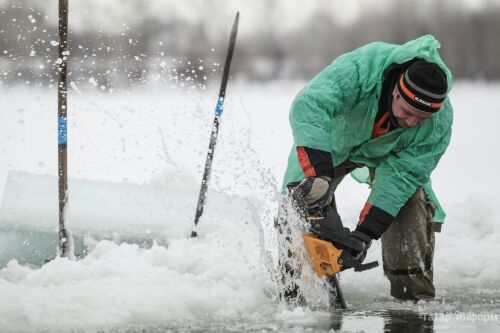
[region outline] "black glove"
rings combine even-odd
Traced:
[[[331,181],[331,178],[326,176],[322,176],[320,177],[308,177],[297,183],[293,183],[289,184],[289,188],[290,188],[294,191],[294,195],[298,196],[304,200],[308,210],[311,211],[316,210],[320,210],[324,208],[329,205],[333,197],[333,192],[330,185]]]
[[[367,252],[371,245],[372,238],[365,234],[359,231],[354,231],[350,232],[351,247],[350,251],[355,260],[362,264],[366,256]]]

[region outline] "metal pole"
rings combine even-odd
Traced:
[[[59,57],[57,62],[59,75],[58,86],[58,175],[59,209],[59,248],[61,257],[68,257],[70,250],[70,243],[68,231],[66,230],[65,217],[66,205],[68,201],[68,197],[67,192],[68,188],[67,179],[67,66],[68,60],[67,41],[68,19],[68,0],[59,0]]]
[[[198,204],[197,205],[193,229],[190,237],[197,237],[197,225],[203,212],[205,197],[208,186],[208,180],[209,180],[214,153],[218,132],[219,124],[223,111],[226,87],[229,77],[230,66],[235,47],[239,17],[239,12],[237,12],[233,24],[230,35],[230,39],[223,71],[223,75],[218,98],[215,110],[215,115],[209,145],[205,166],[202,182],[199,194]]]

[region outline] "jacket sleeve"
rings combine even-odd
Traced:
[[[302,146],[296,146],[298,160],[301,167],[306,177],[319,177],[323,176],[334,177],[334,169],[332,160],[331,153],[324,151]]]
[[[303,146],[328,152],[331,152],[332,128],[332,122],[335,116],[345,112],[349,111],[359,98],[360,90],[358,66],[348,54],[340,57],[328,66],[306,85],[296,97],[292,105],[289,118],[294,138],[295,146]]]

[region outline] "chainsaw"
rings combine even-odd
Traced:
[[[351,268],[355,271],[359,272],[374,268],[380,264],[376,261],[363,264],[362,262],[363,258],[353,255],[351,251],[355,246],[350,236],[350,230],[343,225],[339,215],[333,208],[329,206],[320,210],[312,211],[308,211],[302,197],[295,195],[292,190],[291,196],[296,210],[306,222],[303,238],[304,243],[309,256],[310,256],[313,269],[317,276],[325,279],[329,292],[329,302],[331,307],[336,308],[346,309],[347,307],[345,300],[338,281],[337,274],[342,271]]]

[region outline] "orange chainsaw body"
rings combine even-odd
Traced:
[[[319,277],[329,276],[337,273],[342,270],[342,266],[338,262],[343,250],[335,248],[331,242],[326,241],[310,236],[303,236],[304,243],[311,259],[314,270]]]

